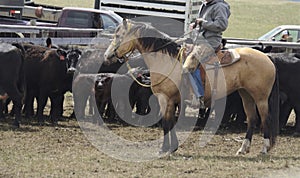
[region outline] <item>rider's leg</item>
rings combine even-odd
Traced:
[[[204,90],[201,78],[200,70],[199,68],[197,69],[192,73],[191,74],[194,80],[197,87],[197,90],[199,94],[199,98],[200,96],[204,96]]]
[[[190,74],[188,74],[192,87],[197,99],[197,102],[191,102],[189,103],[191,107],[198,108],[200,107],[200,109],[205,109],[204,102],[204,91],[202,83],[200,74],[200,70],[198,69],[195,70],[195,71]]]

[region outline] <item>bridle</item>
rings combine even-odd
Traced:
[[[125,62],[121,60],[127,59],[126,60],[129,58],[125,56],[130,56],[133,52],[134,51],[133,44],[133,40],[129,41],[130,45],[128,49],[130,50],[126,52],[123,56],[119,57],[118,57],[117,52],[117,51],[121,44],[123,39],[119,39],[117,43],[115,42],[115,38],[112,42],[113,48],[115,48],[111,51],[113,51],[111,55],[108,56],[108,58],[111,58],[115,57],[119,59],[117,60],[120,60],[118,61],[122,63]],[[131,23],[127,23],[127,31],[124,33],[129,33],[131,29]],[[129,55],[125,55],[129,53],[130,53]]]

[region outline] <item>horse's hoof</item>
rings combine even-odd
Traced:
[[[159,150],[159,155],[165,155],[166,153],[170,152],[170,149],[165,148],[161,148],[160,152]]]
[[[174,148],[171,148],[170,151],[172,153],[176,152],[178,149],[178,147]]]
[[[162,155],[166,153],[168,151],[162,150],[161,150],[157,153],[160,155]]]
[[[266,155],[270,149],[271,148],[263,147],[260,153],[263,155]]]
[[[271,148],[270,144],[270,140],[268,139],[264,139],[264,145],[262,149],[261,154],[265,154],[264,155],[268,153],[268,152]]]
[[[243,150],[241,147],[237,152],[236,155],[244,155],[250,152],[250,149]]]
[[[239,150],[236,152],[237,157],[239,155],[245,155],[247,153],[245,151]]]
[[[166,151],[160,150],[158,154],[160,157],[166,157],[171,155],[171,151]]]
[[[266,155],[268,152],[267,148],[263,148],[261,152],[259,153],[262,155]]]
[[[236,155],[238,155],[245,154],[250,152],[250,147],[251,143],[249,139],[244,139],[244,140],[241,147],[237,152]]]

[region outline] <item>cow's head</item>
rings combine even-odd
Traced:
[[[95,88],[98,90],[104,90],[106,88],[112,84],[110,84],[112,81],[112,77],[110,75],[106,74],[101,74],[97,76],[95,84]]]
[[[74,73],[76,70],[76,66],[80,58],[82,53],[81,52],[81,51],[77,49],[73,49],[67,52],[67,58],[66,56],[67,62],[66,60],[67,64],[67,70],[68,68],[67,72],[70,73]]]

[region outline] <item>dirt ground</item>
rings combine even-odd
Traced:
[[[0,177],[137,177],[230,177],[300,177],[300,143],[298,138],[291,136],[292,131],[290,127],[283,134],[278,137],[276,147],[267,155],[259,155],[262,144],[262,138],[258,132],[255,133],[252,143],[250,154],[237,156],[235,154],[241,145],[241,141],[245,134],[244,128],[237,128],[233,131],[225,128],[220,129],[210,142],[203,147],[200,147],[200,135],[203,133],[201,129],[192,132],[186,140],[174,154],[150,161],[134,162],[117,159],[106,153],[90,141],[85,132],[83,132],[76,119],[68,119],[59,122],[59,126],[53,128],[50,124],[45,126],[38,126],[35,120],[31,121],[23,119],[21,128],[17,129],[12,129],[10,125],[12,121],[11,117],[0,121]],[[116,134],[128,140],[140,141],[141,140],[155,140],[163,135],[162,129],[158,128],[150,128],[127,126],[122,126],[115,124],[110,124],[109,127]],[[69,97],[64,113],[65,116],[69,116],[72,111],[72,103]],[[289,125],[292,125],[294,121],[294,115],[291,115]],[[132,151],[139,155],[139,148],[135,147]],[[114,148],[122,155],[122,149],[118,148]],[[124,145],[124,155],[126,152],[126,145]]]

